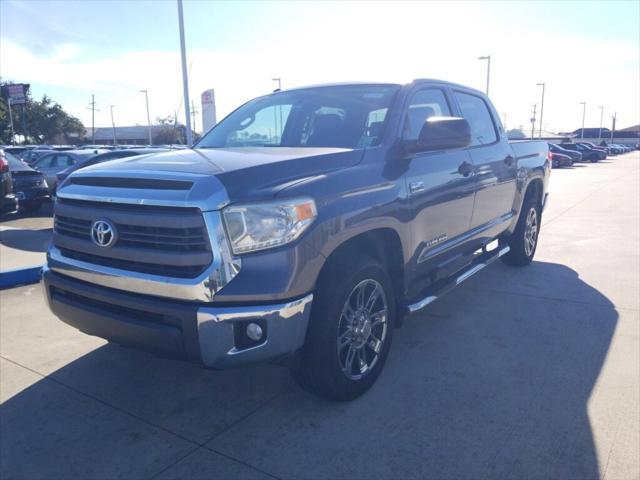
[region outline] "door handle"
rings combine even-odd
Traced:
[[[509,165],[507,166],[511,166],[514,164],[515,160],[513,156],[509,155],[504,159],[505,164]]]
[[[465,177],[470,176],[473,172],[473,166],[470,162],[464,161],[463,163],[459,165],[458,170],[459,173]]]

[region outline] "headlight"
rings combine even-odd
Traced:
[[[238,205],[231,205],[223,210],[224,221],[234,254],[239,254],[257,251],[284,245],[298,238],[312,223],[317,215],[315,203],[312,199],[305,198],[266,203]]]

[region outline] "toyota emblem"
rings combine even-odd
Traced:
[[[114,225],[110,221],[105,219],[95,221],[92,225],[91,230],[91,237],[93,242],[97,245],[101,247],[108,247],[112,245],[115,241],[116,237],[116,230]]]

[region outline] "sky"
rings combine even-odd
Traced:
[[[600,106],[604,106],[604,126],[611,126],[611,115],[617,114],[617,128],[640,124],[640,1],[556,1],[344,2],[322,1],[272,2],[184,0],[184,11],[190,94],[199,112],[200,92],[214,87],[219,120],[245,101],[270,92],[276,87],[273,77],[281,77],[283,88],[331,82],[357,81],[408,82],[416,78],[437,78],[485,90],[487,62],[477,57],[491,55],[490,97],[509,128],[529,128],[533,105],[541,102],[541,82],[546,83],[543,128],[550,131],[570,131],[582,126],[582,102],[586,102],[586,127],[600,126]],[[35,98],[47,94],[90,128],[91,112],[87,107],[94,93],[99,111],[95,115],[96,127],[111,125],[109,105],[113,105],[115,125],[147,125],[143,89],[148,90],[151,118],[171,116],[180,107],[182,94],[177,7],[175,0],[141,1],[114,0],[110,1],[0,0],[0,78],[30,84]],[[196,115],[196,130],[201,130],[201,118]]]

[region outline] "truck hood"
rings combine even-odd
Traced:
[[[320,148],[261,147],[250,148],[202,149],[178,150],[149,155],[119,159],[83,168],[72,173],[59,192],[61,197],[67,196],[79,198],[96,195],[103,196],[109,195],[112,200],[125,199],[139,203],[156,203],[161,195],[166,205],[172,198],[176,203],[192,204],[207,210],[220,208],[222,203],[268,199],[272,197],[285,188],[302,181],[355,165],[361,161],[364,149]],[[184,188],[179,186],[190,182],[194,187]],[[172,186],[166,192],[162,185]],[[223,190],[223,196],[213,190]]]

